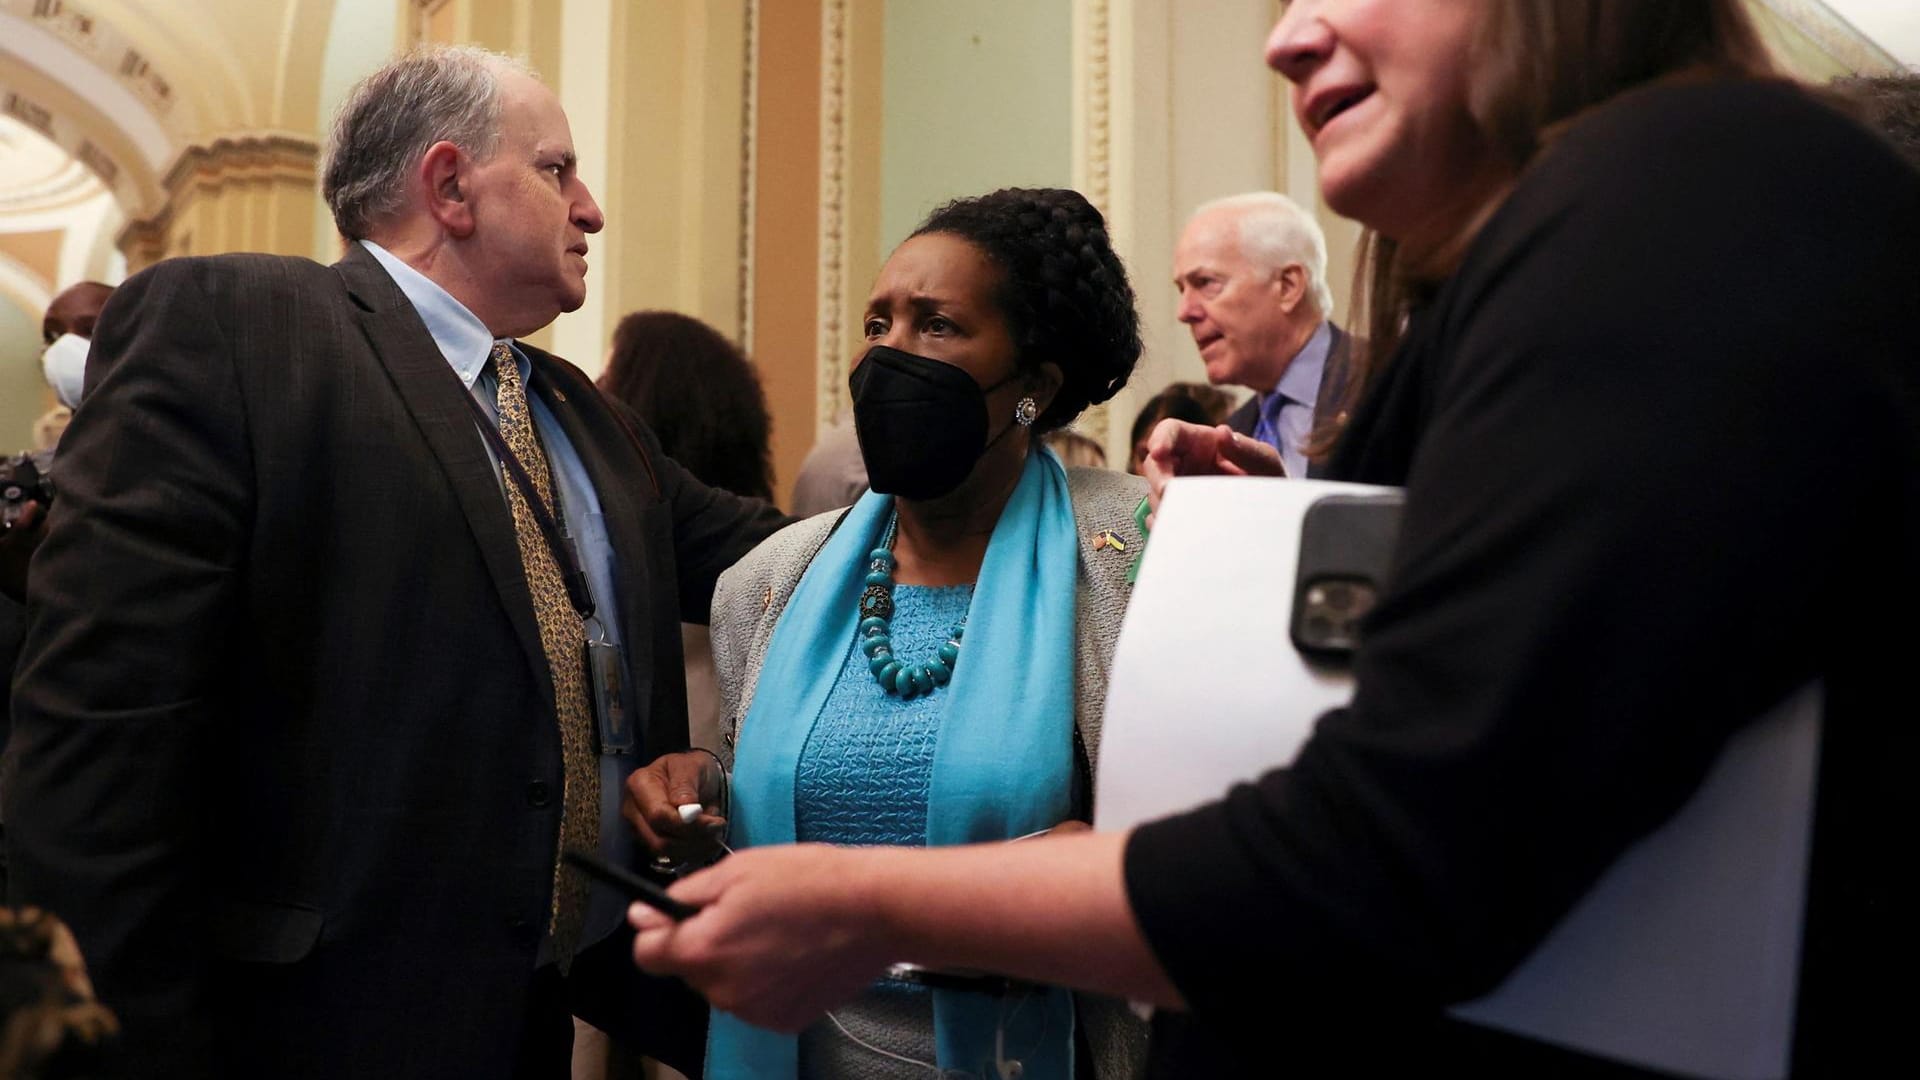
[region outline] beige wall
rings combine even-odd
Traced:
[[[1008,186],[1063,186],[1071,182],[1071,0],[952,0],[932,5],[916,0],[888,0],[884,12],[879,243],[890,251],[932,208],[955,197],[978,194]],[[866,282],[849,282],[857,290],[865,290]]]
[[[27,310],[27,306],[8,294],[0,291],[0,458],[32,447],[32,425],[36,419],[56,403],[41,374],[39,355],[41,310]]]
[[[741,184],[740,149],[745,21],[743,0],[674,0],[626,6],[624,62],[611,63],[607,142],[611,169],[604,198],[610,219],[600,247],[610,254],[599,284],[609,298],[603,341],[625,312],[662,307],[698,316],[737,340],[740,334],[739,263]]]

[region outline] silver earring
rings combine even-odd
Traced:
[[[1026,396],[1017,401],[1014,418],[1021,427],[1031,427],[1037,416],[1038,409],[1035,399],[1030,396]]]

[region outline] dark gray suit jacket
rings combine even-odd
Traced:
[[[244,255],[166,261],[130,279],[107,306],[94,337],[88,403],[62,441],[63,491],[36,562],[27,636],[13,702],[18,772],[6,808],[15,900],[46,905],[73,925],[105,1001],[120,1013],[140,1075],[503,1077],[511,1067],[550,897],[562,769],[550,681],[508,511],[464,389],[392,278],[359,248],[332,268],[296,258]],[[545,399],[594,480],[615,554],[630,690],[645,759],[687,745],[680,623],[705,621],[716,576],[786,520],[769,506],[701,486],[662,453],[652,435],[565,362],[531,348],[532,391]]]
[[[1329,323],[1331,338],[1327,360],[1323,370],[1314,410],[1316,427],[1340,405],[1351,371],[1353,338],[1336,325]],[[1260,396],[1256,394],[1232,413],[1225,422],[1235,432],[1252,437],[1258,422]],[[1310,461],[1307,473],[1308,478],[1323,478],[1326,467],[1319,461]]]

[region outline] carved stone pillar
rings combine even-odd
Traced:
[[[248,251],[288,254],[310,254],[313,246],[312,225],[317,197],[316,171],[319,148],[311,142],[277,134],[224,137],[183,151],[163,181],[167,200],[158,214],[129,222],[117,239],[131,272],[170,256]]]

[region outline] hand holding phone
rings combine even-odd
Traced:
[[[661,887],[629,870],[606,860],[595,853],[570,848],[562,854],[563,861],[634,900],[644,903],[677,921],[685,920],[700,911],[698,907],[674,899]]]

